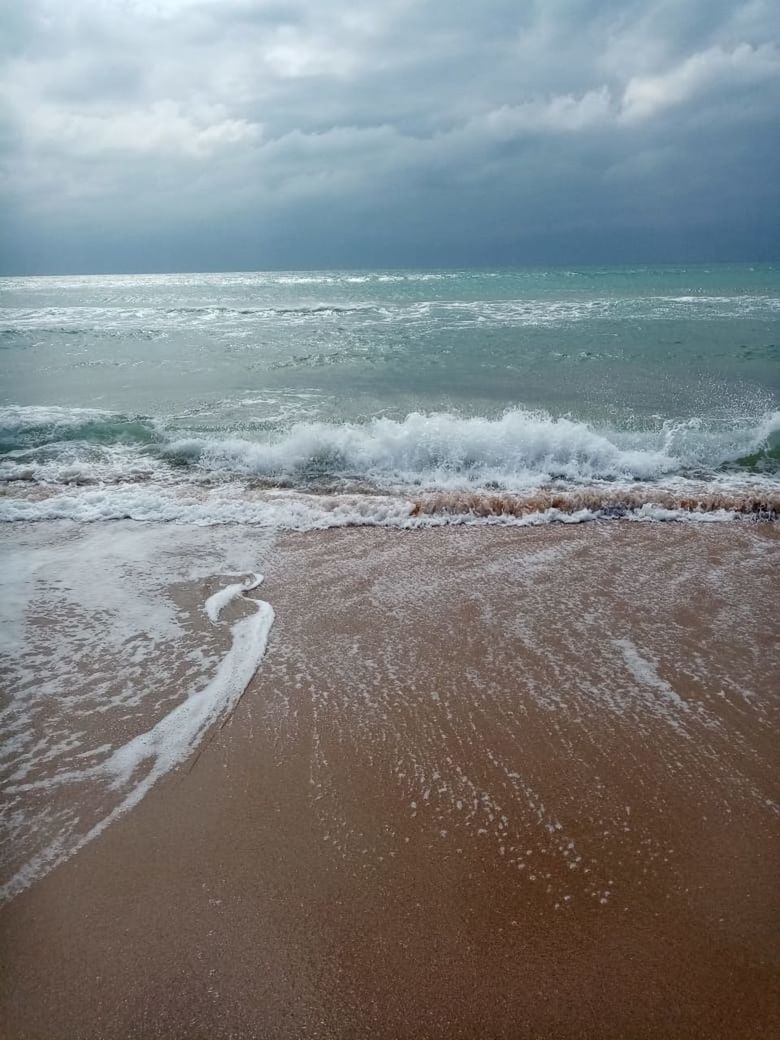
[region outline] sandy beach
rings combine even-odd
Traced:
[[[0,910],[2,1035],[10,1040],[98,1038],[536,1038],[769,1038],[780,1030],[780,927],[776,647],[778,533],[772,523],[656,524],[605,522],[540,528],[448,528],[414,531],[336,530],[282,536],[263,549],[264,595],[276,614],[266,658],[237,706],[182,767],[165,776],[135,808]],[[177,591],[183,609],[193,611],[224,582],[215,575]],[[237,619],[248,606],[239,599],[229,608]]]

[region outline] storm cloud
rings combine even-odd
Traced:
[[[780,51],[775,0],[537,0],[448,0],[289,0],[3,0],[0,33],[0,219],[2,226],[0,269],[11,272],[227,269],[274,267],[441,265],[776,258],[780,236]]]

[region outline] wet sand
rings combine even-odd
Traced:
[[[138,807],[0,911],[2,962],[0,1034],[10,1038],[488,1037],[529,1038],[771,1037],[780,1031],[780,933],[776,641],[778,531],[774,525],[748,523],[705,526],[594,523],[541,529],[347,530],[285,536],[267,557],[263,595],[277,611],[268,654],[236,711],[187,765],[159,783]],[[193,603],[211,593],[219,582],[192,587]]]

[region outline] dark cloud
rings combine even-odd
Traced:
[[[414,0],[262,2],[258,0],[31,0],[3,4],[0,141],[2,270],[155,269],[386,264],[442,264],[762,257],[777,252],[780,169],[780,55],[774,2],[703,0],[546,0],[535,2]]]

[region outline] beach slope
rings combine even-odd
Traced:
[[[778,529],[769,523],[655,524],[605,522],[540,528],[448,528],[413,531],[339,530],[282,536],[265,555],[262,594],[276,613],[267,653],[242,699],[183,766],[166,775],[136,807],[0,910],[2,961],[0,1033],[9,1040],[28,1038],[417,1038],[769,1038],[780,1031],[777,864],[779,860],[776,659]],[[217,579],[194,582],[187,595],[200,603],[220,586]],[[238,599],[226,608],[237,619],[249,608]]]

